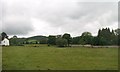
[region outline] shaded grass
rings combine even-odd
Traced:
[[[41,45],[37,47],[29,46],[17,46],[3,47],[3,70],[45,70],[49,69],[54,70],[117,70],[118,64],[118,48],[88,48],[76,47],[72,47],[60,48],[53,46],[48,47],[47,45]]]

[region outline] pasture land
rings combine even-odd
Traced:
[[[15,46],[3,47],[2,50],[2,58],[3,64],[2,66],[3,70],[49,70],[47,69],[56,70],[117,70],[118,68],[118,48],[94,48],[76,47],[69,47],[61,48],[54,46],[49,46],[49,47],[46,45],[33,45],[31,46],[28,45],[24,46]]]

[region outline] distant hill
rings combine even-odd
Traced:
[[[47,37],[45,36],[34,36],[27,38],[28,40],[31,39],[34,40],[32,39],[36,40],[47,39]]]
[[[26,38],[26,42],[34,42],[35,43],[36,42],[42,44],[46,44],[48,39],[46,36],[31,36],[33,37]]]
[[[47,42],[48,38],[45,36],[31,36],[33,37],[23,38],[12,38],[10,39],[10,43],[11,45],[15,45],[28,44],[47,44]]]

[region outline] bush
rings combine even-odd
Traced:
[[[62,38],[58,38],[56,41],[56,45],[60,47],[64,47],[67,46],[68,43],[66,39]]]

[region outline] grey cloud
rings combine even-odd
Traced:
[[[54,25],[57,26],[63,24],[64,24],[64,23],[66,19],[67,18],[71,18],[71,20],[76,20],[74,21],[82,19],[81,20],[85,19],[83,20],[86,22],[88,22],[98,20],[99,22],[99,17],[100,17],[105,14],[106,14],[111,11],[112,13],[110,14],[110,18],[108,18],[108,19],[112,18],[111,21],[115,21],[113,20],[117,21],[117,3],[109,2],[105,3],[107,2],[87,2],[82,3],[73,3],[71,8],[71,5],[70,7],[66,5],[64,6],[67,6],[61,9],[63,10],[56,10],[56,8],[53,10],[52,11],[46,8],[45,10],[44,8],[45,12],[44,14],[40,8],[40,11],[38,12],[43,13],[39,15],[40,18],[47,21],[52,22],[53,27]],[[108,23],[109,24],[112,22]],[[107,18],[105,19],[107,20]]]
[[[2,1],[2,17],[1,15],[2,19],[2,31],[3,31],[10,35],[26,35],[30,32],[34,30],[34,28],[31,22],[30,17],[29,11],[27,10],[26,6],[20,5],[22,3],[17,2],[19,3],[14,2],[14,1],[9,3],[9,1],[5,0],[6,1]]]
[[[48,23],[50,27],[59,28],[60,28],[62,32],[70,32],[74,34],[79,34],[85,31],[91,31],[92,33],[96,33],[98,28],[99,29],[102,26],[106,26],[113,25],[115,21],[116,23],[117,21],[117,3],[111,2],[79,2],[79,0],[50,0],[52,1],[46,0],[11,0],[11,3],[9,0],[5,0],[4,2],[3,0],[3,8],[4,14],[3,12],[3,17],[8,18],[11,16],[17,16],[17,21],[12,20],[12,21],[8,19],[8,20],[5,21],[5,28],[3,29],[11,34],[26,34],[34,30],[33,29],[32,23],[30,19],[35,18],[39,20],[42,20]],[[16,26],[19,26],[19,28],[17,31]],[[25,20],[20,20],[20,19],[25,18]],[[26,31],[25,33],[23,29],[26,29]],[[13,26],[11,26],[12,24]],[[12,29],[10,28],[12,27]],[[20,18],[19,17],[20,15]]]
[[[30,18],[27,18],[20,16],[15,17],[17,16],[11,16],[8,18],[4,18],[2,24],[3,22],[2,30],[8,34],[11,35],[25,35],[29,33],[29,32],[33,30],[33,27],[30,20],[28,19]]]
[[[114,24],[114,22],[117,22],[118,15],[117,14],[118,10],[117,12],[117,3],[111,2],[79,2],[81,3],[77,2],[76,3],[72,3],[72,6],[68,7],[70,6],[65,5],[65,7],[60,10],[53,10],[53,12],[49,11],[49,9],[45,11],[47,12],[39,16],[44,20],[45,20],[49,22],[51,22],[51,26],[56,27],[61,27],[61,28],[63,32],[67,32],[80,33],[84,31],[90,31],[94,33],[97,32],[97,31],[99,28],[109,26]]]

